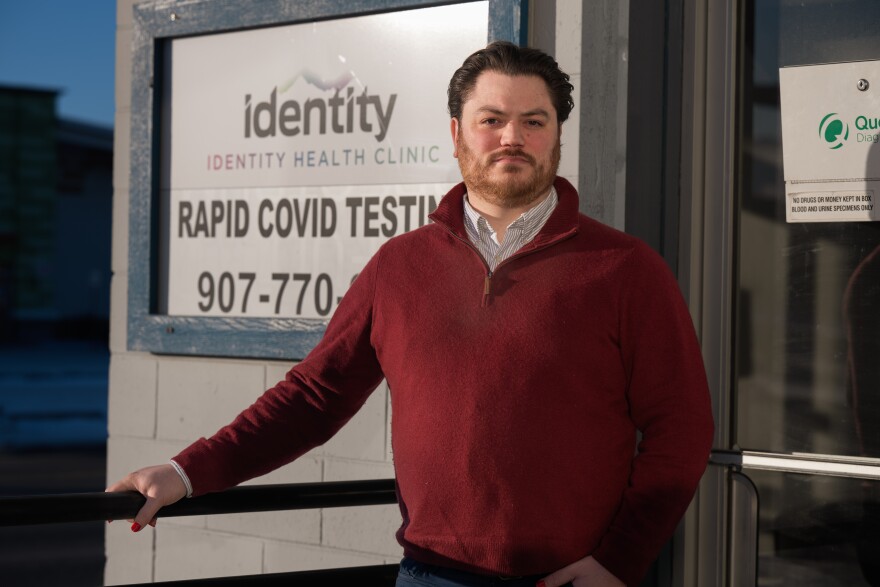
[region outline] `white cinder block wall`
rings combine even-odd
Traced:
[[[117,9],[115,147],[110,377],[109,398],[108,483],[132,470],[167,460],[199,436],[209,436],[283,376],[290,364],[267,361],[160,356],[127,350],[128,213],[130,152],[132,0],[118,0]],[[123,520],[107,526],[105,584],[118,584],[375,564],[398,562],[402,553],[393,536],[401,521],[396,505],[161,519],[157,527],[133,534]],[[334,439],[284,468],[252,482],[257,483],[291,483],[393,477],[390,443],[390,404],[387,386],[380,386],[357,415]],[[581,6],[578,0],[558,0],[555,7],[557,57],[577,87],[580,78]],[[564,152],[560,173],[577,185],[577,109],[563,132]],[[544,1],[531,4],[534,11],[552,5]]]

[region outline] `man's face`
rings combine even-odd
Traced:
[[[557,172],[560,155],[560,131],[555,110],[545,82],[538,76],[510,76],[492,71],[485,71],[479,76],[471,93],[462,108],[461,120],[452,119],[451,126],[456,155],[469,195],[494,205],[510,208],[526,207],[549,190]]]

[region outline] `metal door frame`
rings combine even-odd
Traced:
[[[733,399],[735,332],[735,294],[737,286],[737,125],[740,113],[738,95],[741,74],[738,63],[744,3],[739,0],[685,0],[685,25],[682,106],[680,284],[689,302],[702,347],[713,400],[716,431],[710,465],[685,520],[683,557],[675,563],[674,584],[697,587],[703,585],[752,586],[756,581],[758,495],[746,474],[750,470],[759,470],[880,480],[880,463],[875,459],[829,455],[792,455],[755,451],[743,451],[733,443],[735,420]]]
[[[714,448],[723,451],[731,446],[732,433],[731,424],[734,271],[736,114],[738,15],[739,2],[735,0],[686,0],[684,12],[685,27],[682,102],[682,130],[679,282],[689,303],[702,348],[712,396],[716,429]],[[729,584],[729,509],[731,505],[731,468],[714,457],[701,484],[692,506],[684,520],[682,558],[676,561],[674,572],[675,584],[692,586]]]

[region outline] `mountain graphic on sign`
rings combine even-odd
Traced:
[[[278,89],[283,93],[292,87],[298,79],[302,78],[307,83],[323,91],[333,90],[340,91],[350,83],[355,77],[352,71],[345,72],[335,79],[331,80],[325,80],[313,71],[307,68],[304,68],[291,78],[283,85]]]

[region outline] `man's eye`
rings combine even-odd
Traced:
[[[495,125],[499,123],[500,122],[498,119],[494,118],[489,118],[482,120],[483,124],[490,125]]]
[[[526,125],[533,127],[540,127],[544,126],[544,125],[543,121],[537,120],[528,120]]]

